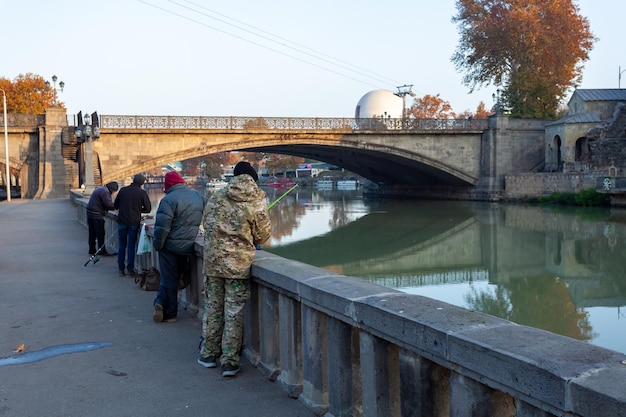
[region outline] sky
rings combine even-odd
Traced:
[[[388,0],[384,1],[322,0],[304,2],[280,0],[231,0],[224,2],[201,0],[118,0],[96,1],[58,0],[19,0],[3,6],[0,36],[3,40],[0,76],[12,80],[20,74],[33,73],[51,81],[54,74],[64,83],[64,89],[58,92],[59,101],[64,102],[69,115],[96,111],[102,115],[317,117],[354,117],[357,102],[369,91],[383,89],[396,92],[399,85],[410,84],[415,95],[437,94],[452,105],[454,112],[475,111],[481,100],[490,109],[496,87],[488,86],[471,93],[450,60],[459,41],[458,29],[450,20],[456,13],[455,0]],[[626,72],[620,77],[620,69],[626,70],[626,47],[621,29],[626,11],[626,2],[611,0],[574,0],[583,16],[589,19],[592,32],[598,39],[585,66],[581,88],[615,88],[626,85]]]

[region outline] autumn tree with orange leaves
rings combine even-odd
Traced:
[[[428,94],[422,97],[416,97],[412,105],[408,110],[409,115],[417,119],[425,119],[429,118],[442,119],[455,118],[456,114],[452,111],[452,107],[449,102],[442,99],[439,94],[434,96]]]
[[[21,74],[12,81],[4,77],[0,78],[0,88],[6,92],[7,104],[7,113],[34,114],[43,114],[46,109],[54,105],[56,92],[53,87],[47,86],[44,78],[36,74],[28,73],[26,74]],[[64,107],[64,103],[57,103],[60,107]]]
[[[458,70],[465,73],[463,83],[472,90],[491,84],[502,87],[502,105],[513,117],[528,118],[554,118],[568,89],[581,82],[583,63],[588,59],[595,40],[587,19],[579,14],[579,8],[570,0],[456,0],[458,14],[451,20],[458,25],[460,40],[452,59]]]

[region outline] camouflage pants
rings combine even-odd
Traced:
[[[204,282],[203,297],[205,302],[203,318],[203,331],[204,343],[201,349],[201,356],[206,357],[213,357],[220,358],[221,365],[230,364],[239,364],[239,354],[243,341],[243,334],[245,306],[250,294],[249,289],[249,279],[227,279],[218,277],[204,276]]]

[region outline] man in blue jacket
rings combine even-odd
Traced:
[[[195,191],[186,187],[184,179],[177,173],[172,171],[165,175],[164,190],[166,194],[160,202],[155,219],[153,243],[154,249],[159,252],[160,284],[154,304],[153,321],[158,322],[176,322],[178,305],[177,299],[178,293],[179,278],[185,271],[193,254],[194,245],[198,232],[207,198]]]

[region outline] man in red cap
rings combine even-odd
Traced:
[[[203,211],[207,198],[194,190],[187,188],[184,179],[176,172],[172,171],[165,175],[164,190],[166,194],[159,204],[155,219],[153,245],[155,250],[159,252],[160,285],[154,303],[153,321],[158,322],[177,322],[178,292],[179,278],[186,268],[193,253],[194,244],[202,218]]]

